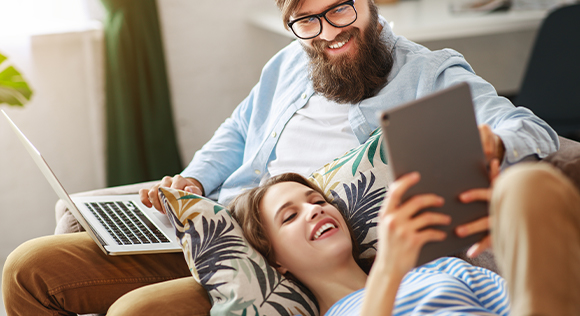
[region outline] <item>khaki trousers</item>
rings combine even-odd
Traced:
[[[206,292],[191,277],[182,254],[143,255],[114,257],[105,255],[85,232],[39,238],[23,244],[10,255],[5,264],[2,285],[4,301],[8,315],[68,315],[106,312],[110,315],[208,315],[210,306]],[[499,177],[494,187],[490,210],[492,217],[492,239],[499,266],[508,283],[512,304],[512,315],[580,315],[580,205],[580,195],[571,182],[556,169],[544,163],[518,165],[510,168]]]
[[[580,195],[573,183],[557,169],[546,163],[526,163],[510,167],[500,176],[495,184],[490,205],[493,249],[500,272],[507,282],[511,301],[511,315],[580,315]]]
[[[26,242],[12,252],[5,263],[2,282],[3,298],[8,315],[70,315],[94,313],[114,315],[208,315],[211,307],[206,292],[191,276],[182,253],[149,255],[111,256],[105,255],[85,232],[43,237]]]

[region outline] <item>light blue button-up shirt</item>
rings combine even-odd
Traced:
[[[244,189],[257,186],[266,173],[268,162],[275,158],[275,146],[284,127],[298,109],[303,107],[314,93],[308,70],[308,57],[298,41],[294,41],[274,56],[264,67],[260,80],[250,93],[218,129],[210,141],[197,152],[186,169],[182,172],[182,176],[195,178],[202,184],[208,197],[226,204]],[[531,156],[542,158],[559,148],[557,134],[547,124],[527,109],[513,106],[509,100],[498,96],[493,86],[475,74],[472,68],[458,52],[448,49],[433,51],[394,34],[384,19],[380,17],[383,28],[381,35],[391,47],[394,56],[394,64],[388,78],[388,83],[377,95],[350,106],[348,117],[352,129],[360,144],[364,143],[372,132],[380,126],[378,115],[381,111],[424,96],[465,81],[470,85],[478,124],[488,124],[502,140],[506,150],[502,168]]]

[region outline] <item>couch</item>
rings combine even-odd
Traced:
[[[552,164],[561,170],[573,181],[580,190],[580,143],[561,137],[560,138],[561,145],[560,150],[546,157],[544,161]],[[59,234],[82,231],[82,227],[77,222],[67,208],[63,201],[58,201],[55,208],[56,214],[57,226],[55,230],[55,234]],[[136,193],[142,188],[148,188],[158,181],[149,181],[135,184],[96,190],[78,193],[75,195],[82,195],[86,196],[93,195],[126,194],[132,194]],[[488,251],[476,258],[472,259],[466,257],[465,252],[454,254],[459,257],[469,262],[474,265],[486,268],[501,274],[496,265],[491,251]],[[367,154],[369,146],[374,144],[363,145],[363,150],[361,153]],[[380,135],[375,135],[374,146],[380,143]],[[356,150],[354,153],[348,152],[345,156],[357,154]],[[328,169],[330,167],[326,166],[324,168]]]

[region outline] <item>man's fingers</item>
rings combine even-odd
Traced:
[[[160,186],[167,187],[171,187],[173,182],[173,177],[168,176],[164,176],[158,185],[158,187]]]
[[[194,194],[202,196],[202,192],[200,188],[196,186],[192,185],[188,186],[187,185],[184,189],[184,191]]]
[[[489,175],[490,183],[494,184],[493,183],[495,179],[496,179],[500,172],[500,163],[499,159],[495,158],[490,161],[489,171]]]
[[[178,174],[173,177],[173,182],[172,180],[171,188],[181,190],[183,190],[186,186],[190,184],[185,178]]]
[[[165,214],[165,212],[161,204],[159,199],[158,190],[160,186],[158,183],[157,185],[155,185],[149,190],[148,195],[149,199],[155,208],[156,209],[162,213]]]
[[[140,189],[139,192],[140,199],[141,201],[146,207],[151,208],[152,206],[152,204],[149,199],[148,192],[149,194],[149,189]]]
[[[469,236],[476,233],[484,232],[488,231],[490,226],[489,217],[487,216],[482,218],[481,218],[472,222],[458,226],[456,229],[456,234],[460,237],[464,237]]]
[[[482,124],[478,126],[481,141],[484,153],[488,161],[490,161],[495,155],[495,140],[493,132],[492,132],[490,127],[486,124]]]

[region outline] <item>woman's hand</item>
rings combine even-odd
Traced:
[[[413,196],[403,204],[402,197],[409,188],[419,182],[421,176],[416,171],[401,177],[390,186],[388,194],[379,213],[378,236],[378,249],[375,264],[379,262],[388,273],[394,273],[402,277],[410,270],[415,267],[419,253],[424,244],[428,242],[441,241],[446,238],[446,232],[426,227],[437,225],[450,225],[451,217],[445,214],[434,212],[426,212],[416,215],[420,210],[431,207],[441,207],[444,203],[444,199],[434,194],[425,194]]]
[[[469,203],[477,201],[481,201],[490,202],[493,183],[499,174],[499,160],[495,158],[491,160],[489,167],[489,176],[491,184],[489,188],[482,188],[469,190],[459,195],[460,202]],[[457,227],[455,231],[459,237],[466,237],[474,234],[488,231],[490,227],[489,215],[473,222],[468,223]],[[491,247],[491,239],[489,235],[486,235],[482,240],[470,247],[470,248],[467,252],[468,257],[472,258],[477,256],[487,249]]]
[[[401,177],[390,186],[388,194],[379,212],[378,237],[378,248],[376,257],[365,286],[366,291],[360,315],[371,316],[379,316],[392,315],[396,294],[401,281],[406,273],[415,267],[419,253],[424,244],[431,241],[442,241],[446,236],[445,232],[427,227],[435,225],[448,225],[452,222],[450,216],[441,213],[431,212],[426,212],[416,215],[420,210],[430,207],[441,207],[444,203],[443,198],[433,194],[415,195],[403,204],[402,197],[409,188],[416,184],[420,179],[419,173],[413,172]]]

